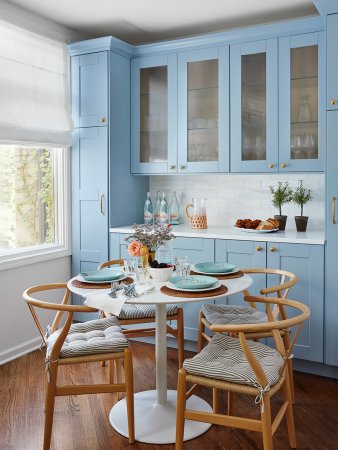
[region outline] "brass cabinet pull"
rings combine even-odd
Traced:
[[[336,99],[331,99],[330,102],[331,105],[336,105],[337,101]]]
[[[332,224],[336,224],[337,223],[336,220],[336,200],[337,200],[335,196],[333,196],[332,199]]]
[[[105,118],[104,117],[100,117],[99,120],[100,123],[104,123],[105,122]]]
[[[277,249],[274,247],[270,247],[270,252],[275,252]]]
[[[169,170],[174,170],[175,169],[175,165],[169,165]]]
[[[100,197],[100,211],[103,216],[104,214],[103,205],[103,201],[104,195],[103,193]]]
[[[186,166],[184,165],[180,165],[179,168],[181,170],[185,170]]]
[[[268,166],[268,168],[272,169],[273,167],[274,169],[274,164],[272,163],[271,162]]]
[[[258,252],[263,250],[264,249],[260,246],[257,246],[256,249]]]
[[[285,162],[284,164],[283,162],[280,166],[281,168],[285,168],[286,166]]]

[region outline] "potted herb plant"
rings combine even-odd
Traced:
[[[293,200],[293,193],[292,189],[289,185],[289,182],[278,182],[278,186],[269,186],[270,191],[272,195],[272,202],[273,206],[279,209],[279,215],[274,215],[274,217],[279,223],[279,230],[285,230],[287,220],[287,216],[282,214],[282,205],[289,203]]]
[[[303,206],[307,203],[312,199],[311,190],[304,187],[303,180],[299,180],[299,184],[294,191],[293,196],[293,202],[301,207],[300,216],[295,216],[295,219],[297,231],[305,232],[307,227],[308,216],[303,216]]]

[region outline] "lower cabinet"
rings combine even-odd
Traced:
[[[318,362],[323,362],[324,341],[323,343],[324,327],[323,315],[324,311],[324,246],[318,245],[282,243],[274,243],[259,241],[221,240],[217,239],[191,238],[177,237],[173,244],[174,257],[181,256],[188,256],[189,262],[194,263],[210,261],[231,262],[243,269],[248,268],[262,268],[283,269],[295,273],[299,279],[297,284],[290,290],[289,298],[300,301],[310,307],[311,313],[309,320],[305,322],[299,335],[293,353],[296,358]],[[197,340],[198,314],[201,307],[201,302],[184,304],[185,340]],[[110,259],[128,258],[127,245],[125,241],[126,234],[119,234],[111,233],[110,240]],[[254,280],[250,292],[257,295],[262,288],[279,283],[279,277],[262,274],[253,276]],[[216,300],[216,303],[243,304],[243,295],[239,294],[220,300]],[[264,305],[256,305],[260,308],[264,309]]]

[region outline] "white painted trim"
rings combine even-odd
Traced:
[[[5,350],[5,351],[0,352],[0,365],[6,364],[7,363],[22,356],[35,350],[39,348],[41,343],[41,337],[37,337],[35,338],[30,340]]]

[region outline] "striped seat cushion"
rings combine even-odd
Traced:
[[[211,324],[224,324],[255,323],[260,323],[267,322],[268,320],[266,313],[258,311],[254,308],[245,306],[219,305],[210,304],[206,304],[202,306],[202,311],[207,321]]]
[[[78,323],[71,325],[69,332],[61,349],[59,357],[63,358],[86,355],[125,351],[123,350],[128,347],[128,342],[122,332],[117,318],[113,316],[107,318],[94,320],[82,323]],[[60,329],[48,337],[47,350],[47,355],[49,355],[51,349],[60,333]]]
[[[119,315],[119,319],[138,319],[155,317],[156,309],[154,305],[125,304],[122,309]],[[177,314],[178,308],[176,305],[167,304],[166,307],[166,315],[173,315]]]
[[[258,387],[259,383],[247,360],[240,344],[239,339],[231,337],[226,334],[219,333],[214,335],[210,342],[202,351],[192,358],[184,361],[183,366],[189,374],[241,384]],[[278,351],[261,343],[247,340],[247,343],[250,349],[262,367],[264,371],[270,387],[279,381],[279,370],[285,362]]]

